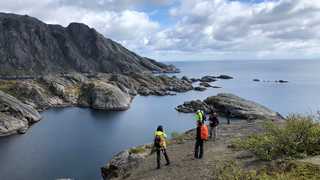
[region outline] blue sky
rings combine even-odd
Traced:
[[[118,42],[141,55],[164,61],[176,60],[204,60],[245,59],[257,60],[264,59],[318,59],[320,55],[320,0],[314,0],[40,0],[0,0],[0,11],[21,14],[27,14],[48,23],[60,24],[66,26],[71,22],[82,22],[98,30],[101,34]]]

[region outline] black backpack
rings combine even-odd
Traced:
[[[156,148],[160,148],[161,146],[161,137],[157,135],[156,135],[154,139],[154,145]]]

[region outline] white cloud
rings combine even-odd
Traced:
[[[283,58],[285,57],[292,58],[293,53],[295,58],[304,58],[305,54],[313,50],[319,50],[320,46],[320,1],[316,0],[288,0],[268,1],[260,3],[246,3],[238,1],[218,0],[183,0],[178,7],[173,7],[170,11],[171,16],[178,20],[175,26],[160,32],[161,38],[154,38],[155,50],[162,51],[160,50],[168,51],[168,49],[178,50],[198,54],[201,59],[202,53],[211,54],[213,59],[220,56],[215,56],[215,54],[234,54],[234,58],[238,58],[239,54],[249,58],[259,58],[263,57],[268,58],[276,56]],[[297,57],[295,52],[299,52]],[[320,54],[315,51],[314,54]],[[224,56],[229,58],[229,55]]]

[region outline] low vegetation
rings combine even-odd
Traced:
[[[245,170],[241,168],[239,164],[234,161],[222,161],[224,162],[219,162],[215,164],[213,171],[213,179],[220,180],[309,180],[313,180],[320,179],[320,167],[312,164],[294,161],[275,161],[264,167],[257,170]]]
[[[238,139],[239,140],[234,141],[234,147],[245,150],[249,150],[262,160],[272,160],[280,158],[302,158],[307,156],[318,155],[320,154],[320,129],[319,118],[312,116],[291,115],[287,117],[285,124],[280,126],[271,122],[267,122],[264,127],[266,132],[260,134],[256,134],[252,135],[247,138],[242,140]]]
[[[131,148],[129,151],[129,153],[136,154],[140,154],[146,152],[146,148],[144,147],[134,147],[136,148]]]
[[[8,92],[16,83],[16,81],[14,80],[0,80],[0,90],[6,92]]]

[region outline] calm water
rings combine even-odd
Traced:
[[[211,75],[226,74],[234,76],[235,80],[222,80],[212,84],[224,87],[220,89],[213,89],[203,92],[190,92],[170,97],[136,97],[130,110],[123,112],[114,112],[110,113],[81,108],[50,109],[42,114],[44,118],[41,122],[36,124],[24,135],[17,135],[0,139],[0,180],[23,180],[27,179],[38,180],[68,177],[79,179],[100,179],[100,169],[113,155],[122,150],[137,145],[152,142],[152,134],[157,125],[163,124],[169,134],[174,131],[182,132],[195,126],[191,115],[178,113],[174,110],[175,106],[192,99],[203,99],[210,95],[214,95],[219,92],[230,92],[265,105],[285,115],[292,112],[311,113],[320,109],[320,97],[318,93],[320,89],[320,61],[216,61],[214,62],[183,62],[175,63],[183,72],[177,76],[186,75],[190,77],[199,77],[210,74]],[[288,84],[253,82],[254,77],[265,80],[275,80],[279,79],[290,80]]]

